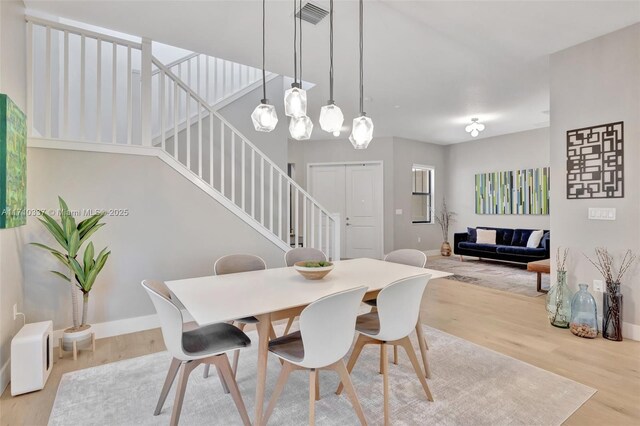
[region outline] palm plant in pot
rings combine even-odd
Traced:
[[[59,210],[60,218],[59,222],[43,211],[39,211],[40,215],[38,219],[60,245],[61,251],[40,243],[30,243],[48,251],[63,264],[69,275],[56,271],[51,272],[71,284],[71,293],[73,326],[64,330],[63,339],[63,350],[72,350],[74,340],[79,349],[91,343],[92,328],[87,322],[89,296],[98,275],[104,267],[111,252],[105,248],[96,255],[93,243],[88,241],[91,236],[105,224],[99,221],[105,216],[106,212],[97,213],[77,223],[64,200],[59,196]],[[82,313],[81,317],[78,308],[78,297],[80,292],[82,296]],[[79,261],[79,250],[87,243],[83,255]]]
[[[449,232],[449,228],[451,224],[455,221],[453,217],[457,214],[449,210],[445,200],[443,198],[442,208],[439,214],[435,216],[436,223],[441,227],[443,239],[443,242],[441,246],[441,256],[451,256],[451,246],[448,240]]]

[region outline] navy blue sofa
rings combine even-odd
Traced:
[[[454,233],[454,254],[460,255],[514,262],[523,263],[546,259],[550,258],[550,232],[546,229],[542,239],[538,248],[526,248],[527,242],[534,229],[516,229],[485,227],[477,227],[481,229],[496,230],[496,244],[480,244],[476,243],[476,228],[468,228],[467,233]]]

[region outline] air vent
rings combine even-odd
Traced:
[[[296,15],[298,18],[301,16],[303,20],[310,23],[314,25],[318,24],[319,22],[329,14],[329,11],[322,8],[309,2],[308,1]]]

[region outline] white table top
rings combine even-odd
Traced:
[[[423,275],[431,275],[431,279],[446,277],[453,274],[444,272],[370,259],[362,258],[335,262],[335,267],[324,279],[316,281],[307,280],[291,267],[278,268],[240,273],[170,281],[166,283],[168,287],[200,326],[307,305],[320,298],[330,294],[364,285],[371,291],[379,290],[391,283],[401,279]]]

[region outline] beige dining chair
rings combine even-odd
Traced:
[[[346,368],[350,374],[364,346],[370,344],[374,344],[382,346],[380,351],[383,379],[384,403],[384,422],[387,426],[390,420],[389,405],[388,345],[395,345],[402,346],[405,350],[422,386],[428,400],[434,401],[408,335],[413,331],[418,318],[422,296],[430,277],[426,275],[400,280],[388,285],[379,292],[377,299],[377,310],[357,317],[356,328],[359,334]],[[343,388],[341,383],[335,393],[340,394]]]
[[[187,384],[190,373],[201,364],[216,366],[221,381],[226,392],[230,393],[242,419],[243,424],[247,426],[251,424],[243,400],[232,372],[226,352],[232,350],[238,350],[249,347],[251,342],[248,336],[235,326],[225,323],[221,323],[184,330],[182,311],[171,301],[171,293],[164,283],[160,281],[144,280],[142,285],[151,299],[157,312],[160,321],[163,338],[167,351],[173,356],[154,414],[159,415],[162,410],[164,403],[176,377],[179,376],[170,422],[172,426],[178,425]]]
[[[401,249],[390,252],[385,256],[384,261],[423,268],[426,266],[427,261],[427,257],[425,253],[421,251],[413,249]],[[428,346],[427,340],[422,328],[420,314],[416,326],[416,333],[419,343],[422,361],[423,361],[425,377],[430,378],[430,371],[427,354]],[[396,366],[398,363],[398,349],[397,345],[393,345],[393,362]],[[372,307],[372,311],[375,310],[377,300],[374,299],[364,302]]]
[[[276,403],[286,384],[290,373],[295,370],[309,370],[309,425],[315,425],[315,403],[319,390],[317,386],[318,370],[327,369],[337,372],[348,394],[355,411],[362,425],[368,424],[343,359],[352,345],[355,332],[354,328],[359,306],[366,291],[366,287],[362,286],[356,288],[332,294],[317,300],[306,307],[300,314],[300,331],[274,339],[269,344],[269,351],[284,362],[262,422],[266,424],[275,407]]]

